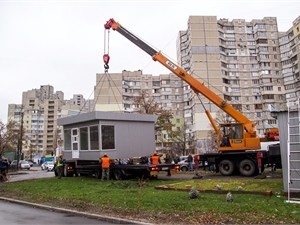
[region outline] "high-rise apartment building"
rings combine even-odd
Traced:
[[[173,117],[174,117],[172,123],[175,125],[173,129],[180,130],[183,132],[184,127],[183,120],[183,107],[182,100],[183,92],[181,79],[171,74],[155,76],[143,74],[141,70],[132,72],[123,70],[122,73],[115,73],[111,74],[105,73],[101,73],[97,74],[97,84],[95,88],[95,98],[94,96],[96,110],[106,111],[135,112],[137,107],[134,101],[136,97],[138,97],[144,92],[164,109],[172,111]],[[157,150],[168,148],[171,143],[170,139],[171,139],[165,131],[160,134],[156,134],[157,146]]]
[[[254,20],[247,22],[242,19],[235,19],[231,21],[227,19],[218,19],[214,16],[190,16],[188,22],[188,27],[186,31],[180,31],[177,43],[178,62],[183,67],[211,90],[215,92],[230,103],[249,118],[257,123],[256,129],[259,135],[263,135],[264,131],[269,128],[277,127],[276,119],[271,116],[270,111],[284,107],[285,102],[280,51],[279,35],[276,18],[272,17],[266,17],[260,20]],[[198,139],[205,138],[206,132],[210,129],[209,120],[203,121],[206,116],[198,98],[193,97],[190,101],[185,104],[190,106],[185,108],[192,111],[191,117],[193,118],[191,123],[192,131]],[[211,105],[207,99],[201,98],[206,109],[215,114],[219,109]]]
[[[74,93],[73,98],[64,101],[65,104],[62,106],[61,113],[61,117],[76,115],[83,112],[89,112],[94,110],[94,101],[95,100],[91,99],[86,100],[82,94],[75,94]]]
[[[279,32],[279,47],[281,64],[282,68],[281,72],[283,84],[282,92],[284,93],[283,97],[285,101],[294,101],[300,97],[300,76],[299,72],[300,62],[300,16],[294,20],[293,25],[287,32]]]
[[[23,92],[22,99],[22,104],[10,104],[8,111],[8,121],[14,121],[23,126],[24,130],[23,137],[24,141],[23,142],[22,149],[23,157],[30,160],[34,155],[41,154],[45,154],[49,151],[54,151],[57,146],[57,142],[61,137],[61,130],[57,123],[57,119],[61,117],[77,114],[81,112],[86,112],[92,102],[88,101],[87,105],[82,95],[74,95],[72,100],[64,100],[64,93],[61,91],[54,92],[53,86],[49,85],[42,85],[39,89],[35,89]]]
[[[171,110],[174,114],[182,117],[183,115],[181,103],[182,103],[182,80],[179,78],[171,74],[155,76],[143,74],[141,70],[132,72],[123,70],[121,73],[106,74],[108,73],[97,73],[97,84],[95,88],[95,97],[94,95],[95,107],[97,110],[108,111],[115,111],[134,112],[136,107],[134,103],[134,98],[140,96],[143,91],[153,98],[160,106],[167,110]]]

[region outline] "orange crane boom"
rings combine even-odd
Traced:
[[[230,138],[230,146],[226,146],[224,145],[219,147],[219,151],[235,151],[260,149],[260,141],[256,134],[255,126],[256,124],[235,108],[225,100],[212,91],[182,68],[170,60],[159,51],[156,50],[126,29],[113,19],[109,19],[104,26],[106,30],[112,29],[118,32],[133,43],[150,55],[154,61],[158,61],[164,66],[188,84],[190,85],[193,90],[196,94],[200,94],[204,96],[213,103],[226,113],[236,120],[236,125],[228,124],[224,125],[220,125],[219,130],[216,129],[216,125],[209,112],[206,109],[206,113],[215,130],[217,131],[217,137],[221,130],[224,132],[229,132],[229,128],[233,128],[239,130],[239,134],[237,138]]]

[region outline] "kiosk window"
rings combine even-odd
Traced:
[[[115,139],[114,126],[106,125],[102,125],[101,127],[102,143],[102,149],[115,149]]]
[[[65,130],[64,131],[64,149],[67,150],[71,150],[71,130],[69,129]]]
[[[80,128],[80,150],[88,150],[88,129],[87,127],[84,127]]]
[[[90,129],[90,146],[91,150],[99,150],[99,135],[98,126],[91,126]]]

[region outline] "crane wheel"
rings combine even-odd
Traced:
[[[219,170],[221,174],[225,176],[229,176],[233,174],[235,167],[234,168],[234,163],[230,160],[224,159],[226,160],[222,160],[219,164]]]
[[[245,160],[242,160],[239,166],[239,170],[241,175],[246,176],[253,176],[255,174],[256,168],[254,162],[248,159],[243,159]]]

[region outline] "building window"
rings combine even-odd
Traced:
[[[115,149],[115,137],[114,126],[108,125],[102,125],[101,127],[102,145],[102,149],[104,150],[111,149]]]
[[[160,86],[160,81],[153,81],[152,84],[152,86]]]
[[[162,85],[166,85],[170,84],[170,80],[163,80],[161,81]]]

